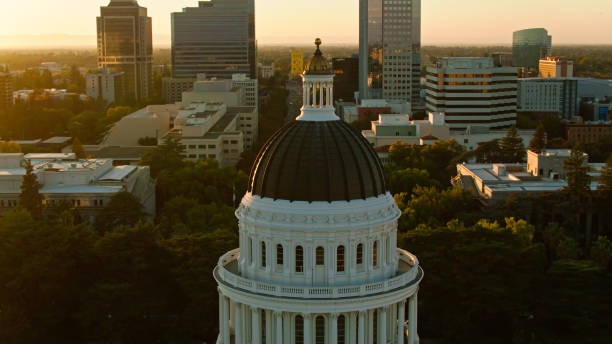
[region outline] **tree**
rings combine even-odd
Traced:
[[[74,153],[77,159],[82,159],[86,158],[86,153],[82,144],[78,137],[73,138],[72,149],[72,153]]]
[[[534,135],[529,144],[529,149],[537,153],[540,153],[545,149],[546,145],[546,132],[544,127],[542,124],[538,125],[535,131]]]
[[[15,142],[7,142],[4,141],[0,142],[0,153],[17,153],[21,152],[21,147]]]
[[[612,242],[603,236],[599,236],[597,240],[594,243],[591,249],[591,256],[593,260],[605,268],[611,267],[612,259]]]
[[[400,170],[394,170],[388,169],[386,178],[389,189],[392,194],[404,192],[412,195],[412,191],[417,185],[422,187],[431,186],[439,186],[439,183],[435,180],[431,178],[427,170],[411,168]]]
[[[38,219],[42,218],[42,212],[43,204],[42,206],[43,196],[39,192],[41,185],[37,179],[37,175],[33,172],[33,168],[29,160],[26,160],[25,169],[25,173],[22,179],[20,199],[20,205],[30,212],[33,218]]]
[[[611,155],[602,169],[601,174],[599,179],[599,183],[598,190],[600,190],[609,194],[612,193],[612,155]]]
[[[503,152],[501,151],[499,139],[492,139],[494,140],[483,142],[479,142],[476,149],[474,150],[474,154],[478,163],[499,163],[503,162]]]
[[[146,214],[143,209],[143,207],[139,200],[129,192],[120,192],[112,197],[111,201],[107,204],[96,218],[94,227],[101,233],[111,232],[114,228],[121,225],[126,226],[133,226],[137,223],[145,218]]]
[[[142,146],[156,146],[158,142],[156,138],[154,137],[143,137],[138,139],[138,144]]]
[[[525,148],[522,139],[518,134],[518,131],[515,125],[512,125],[508,130],[506,136],[501,139],[500,144],[500,148],[503,162],[508,163],[520,163],[524,161],[525,153]]]
[[[565,190],[576,195],[582,195],[590,191],[590,177],[588,174],[589,167],[585,164],[585,159],[584,152],[575,146],[572,150],[569,158],[564,161],[563,166],[567,179],[568,184]]]
[[[184,164],[183,155],[185,151],[185,147],[181,143],[179,138],[168,136],[164,139],[162,144],[145,152],[141,159],[140,164],[150,167],[151,175],[155,179],[162,170],[167,169],[173,170],[181,168]]]

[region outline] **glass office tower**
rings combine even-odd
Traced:
[[[552,36],[548,35],[548,31],[543,28],[536,28],[517,31],[513,33],[513,66],[518,67],[523,67],[527,68],[538,69],[539,65],[539,60],[552,55]]]
[[[152,20],[147,15],[147,9],[138,5],[137,0],[111,0],[108,6],[101,8],[101,14],[97,19],[98,68],[107,68],[112,71],[119,71],[124,73],[124,86],[126,98],[143,99],[150,96],[152,84]]]
[[[421,0],[360,0],[360,99],[382,98],[387,99],[400,99],[410,101],[415,109],[422,107],[420,99],[420,74],[421,62],[420,57],[421,35]]]
[[[195,78],[198,73],[205,73],[207,77],[215,77],[231,79],[234,73],[246,74],[251,79],[256,79],[256,55],[255,32],[254,0],[213,0],[199,2],[198,7],[185,7],[182,12],[172,13],[172,73],[174,78]]]

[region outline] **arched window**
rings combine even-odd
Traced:
[[[338,337],[337,344],[345,344],[345,336],[346,338],[345,330],[346,328],[345,319],[344,315],[340,315],[337,320]]]
[[[283,247],[281,244],[277,244],[276,251],[276,264],[279,265],[283,265],[284,260],[283,259]]]
[[[295,259],[296,265],[296,272],[300,272],[300,273],[304,271],[304,264],[303,247],[301,246],[297,246],[296,249]]]
[[[325,318],[322,316],[317,316],[315,322],[315,343],[318,344],[325,344]]]
[[[344,246],[338,246],[337,251],[337,272],[344,272],[345,270],[344,257],[345,259],[345,250]]]
[[[320,246],[316,248],[316,265],[323,265],[325,264],[324,249],[324,248]]]
[[[373,249],[372,264],[375,267],[379,266],[378,265],[378,241],[375,241],[373,245]]]
[[[298,344],[304,344],[304,321],[302,316],[298,315],[295,318],[295,343]]]
[[[266,267],[266,246],[265,242],[262,241],[261,244],[261,267]]]
[[[363,264],[363,245],[364,244],[360,243],[357,245],[356,256],[356,264]]]

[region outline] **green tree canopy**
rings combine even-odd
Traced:
[[[546,145],[546,132],[544,127],[542,124],[538,125],[534,133],[534,135],[529,144],[529,149],[537,153],[541,152],[545,149]]]
[[[110,202],[105,206],[97,217],[96,216],[95,227],[99,233],[105,233],[110,232],[118,226],[133,226],[137,223],[145,218],[147,214],[144,212],[143,207],[139,200],[130,193],[123,191],[125,192],[120,192],[113,196]]]
[[[77,159],[82,159],[86,158],[86,153],[82,144],[78,137],[73,138],[72,147],[72,153],[74,153]]]
[[[612,154],[602,169],[601,174],[599,180],[598,190],[600,190],[607,194],[608,196],[612,196]]]
[[[185,165],[183,155],[185,151],[185,147],[181,143],[179,138],[168,136],[164,139],[162,144],[148,150],[141,158],[140,164],[151,167],[150,168],[152,178],[157,178],[158,174],[164,169],[173,170],[179,169]]]
[[[38,219],[42,217],[43,203],[43,196],[39,192],[41,185],[38,181],[37,176],[33,171],[33,167],[28,159],[25,162],[25,173],[22,178],[21,189],[21,193],[19,199],[20,206],[29,211],[33,218]]]
[[[588,174],[589,168],[585,160],[584,152],[575,146],[572,150],[569,158],[565,160],[563,164],[568,184],[565,190],[576,195],[581,195],[589,191],[590,191],[590,185],[591,179]]]
[[[518,131],[516,126],[512,125],[508,130],[506,136],[501,139],[499,143],[503,162],[508,163],[519,163],[523,162],[526,154],[525,147],[523,143],[522,138],[518,135]]]

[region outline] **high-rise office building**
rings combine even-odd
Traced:
[[[101,7],[101,14],[97,19],[98,68],[107,68],[112,71],[124,73],[125,81],[125,90],[127,98],[139,99],[148,98],[151,92],[152,84],[152,20],[147,15],[147,9],[138,5],[137,0],[111,0],[107,7]]]
[[[213,77],[231,79],[233,74],[245,74],[252,79],[257,79],[254,0],[212,0],[208,1],[199,1],[198,7],[187,7],[181,12],[172,13],[172,78],[195,78],[200,73],[205,73],[207,77]]]
[[[517,67],[522,67],[534,69],[538,69],[540,59],[547,57],[552,55],[552,36],[548,35],[548,31],[543,28],[534,28],[517,31],[513,33],[513,65]]]
[[[10,73],[6,73],[1,71],[2,70],[0,67],[0,110],[8,107],[12,104],[13,92],[14,88],[13,77]]]
[[[334,100],[353,101],[355,98],[355,94],[358,90],[359,74],[359,57],[347,57],[345,58],[332,58],[332,69],[334,76]]]
[[[471,126],[479,126],[492,128],[504,128],[516,123],[517,105],[517,71],[515,67],[495,67],[493,58],[460,57],[462,58],[441,58],[436,66],[427,66],[426,97],[426,110],[432,112],[444,112],[446,121],[452,130],[464,130]]]
[[[420,55],[421,37],[421,0],[360,0],[360,71],[359,90],[361,99],[375,98],[394,99],[401,99],[410,101],[415,109],[420,107],[420,79],[421,59]]]

